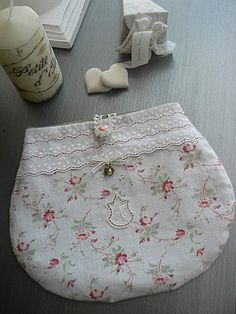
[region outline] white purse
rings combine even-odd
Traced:
[[[175,289],[207,270],[220,253],[228,238],[230,226],[234,217],[234,195],[232,186],[224,168],[208,142],[196,129],[184,114],[179,104],[173,103],[121,115],[110,114],[107,118],[95,116],[93,121],[43,128],[27,129],[21,161],[12,195],[10,214],[10,231],[13,250],[17,258],[28,274],[46,289],[59,295],[77,300],[112,302],[148,294],[158,293]]]

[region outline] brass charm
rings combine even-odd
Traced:
[[[106,164],[104,168],[104,175],[110,176],[113,175],[114,171],[114,169],[110,164]]]

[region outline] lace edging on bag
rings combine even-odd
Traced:
[[[52,161],[50,159],[41,163],[37,162],[35,163],[29,160],[21,161],[20,167],[17,174],[17,178],[22,178],[26,176],[52,175],[58,172],[66,172],[72,170],[78,170],[88,166],[94,166],[98,162],[95,157],[93,160],[94,152],[93,154],[88,156],[87,160],[82,160],[85,158],[75,159],[70,156],[72,155],[66,155],[60,156],[60,160]],[[200,135],[196,136],[186,136],[178,140],[170,141],[172,140],[164,140],[164,142],[155,144],[156,142],[152,141],[146,145],[133,146],[133,151],[127,152],[118,150],[113,154],[104,155],[100,155],[100,160],[105,160],[103,161],[109,162],[109,160],[124,160],[127,158],[135,158],[140,156],[144,154],[149,154],[154,152],[158,150],[169,149],[182,145],[189,142],[196,143],[205,138]]]

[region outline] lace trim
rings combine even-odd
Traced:
[[[83,136],[89,136],[93,135],[94,132],[89,132],[91,133],[83,133],[72,135],[74,134],[69,135],[65,135],[60,137],[42,138],[36,140],[30,141],[25,141],[24,144],[26,145],[30,145],[41,142],[58,141],[69,138],[73,138],[71,139],[77,138]]]
[[[131,127],[138,124],[145,124],[147,122],[152,121],[156,121],[164,117],[171,117],[177,114],[179,114],[184,115],[183,111],[173,111],[175,112],[163,114],[157,117],[150,117],[145,120],[141,121],[142,120],[131,122],[133,123],[127,124],[123,124],[119,125],[119,127],[118,128],[114,128],[114,129],[118,129],[124,127]]]
[[[69,164],[71,165],[58,168],[60,167],[55,167],[49,166],[53,169],[43,169],[36,171],[38,170],[23,170],[24,166],[23,167],[22,163],[18,171],[17,178],[21,179],[22,178],[26,176],[52,175],[58,172],[66,172],[70,170],[78,170],[83,168],[87,166],[91,166],[98,162],[97,161],[89,160],[91,161],[86,161],[82,163],[79,165],[73,164]],[[123,154],[123,155],[118,157],[117,160],[123,160],[127,158],[138,157],[142,155],[143,154],[148,154],[152,153],[157,150],[169,149],[171,147],[182,145],[186,143],[191,142],[197,143],[201,140],[206,139],[202,136],[201,135],[193,137],[189,136],[190,137],[185,137],[182,139],[178,141],[171,141],[163,145],[158,144],[153,146],[148,149],[149,148],[144,148],[138,151],[130,153]]]
[[[17,176],[22,177],[28,175],[36,176],[42,174],[53,174],[57,172],[63,172],[74,169],[78,169],[92,165],[96,167],[98,160],[102,161],[115,162],[134,157],[160,149],[164,149],[180,145],[186,142],[193,142],[203,138],[189,120],[184,114],[179,104],[172,103],[114,117],[114,113],[110,115],[110,122],[112,122],[112,132],[103,141],[99,141],[94,131],[94,121],[81,123],[73,125],[51,127],[43,129],[28,129],[26,133],[26,137],[21,161]],[[96,131],[101,132],[106,132],[105,125],[109,125],[109,116],[101,121],[101,116],[97,116],[96,122],[101,123],[105,127]],[[59,134],[59,141],[52,142],[52,138],[58,138]],[[83,137],[81,132],[85,133],[90,136]],[[32,140],[37,141],[33,144],[28,145]],[[113,121],[111,121],[111,115],[112,115]]]
[[[186,116],[180,116],[178,115],[173,117],[171,116],[166,116],[162,119],[157,122],[156,120],[150,121],[142,125],[136,125],[130,128],[122,128],[112,131],[108,138],[103,141],[99,141],[94,133],[92,136],[86,138],[82,137],[78,139],[65,139],[59,142],[45,142],[37,143],[33,145],[24,145],[24,148],[22,158],[23,160],[27,160],[36,157],[40,158],[49,155],[59,156],[65,152],[65,154],[71,153],[76,150],[78,152],[90,151],[92,149],[103,149],[106,147],[111,147],[115,144],[119,145],[123,143],[126,144],[128,143],[130,139],[136,138],[141,140],[144,136],[155,133],[159,134],[163,133],[167,134],[166,137],[168,137],[168,133],[175,129],[176,129],[176,132],[185,125],[191,125],[191,123]]]
[[[84,152],[91,149],[98,149],[104,146],[112,146],[116,144],[123,144],[131,142],[131,141],[143,139],[146,137],[152,137],[158,134],[163,133],[167,133],[174,130],[178,130],[193,125],[190,123],[185,123],[187,124],[180,125],[176,125],[170,128],[166,129],[160,129],[156,132],[152,133],[147,133],[143,135],[135,137],[131,137],[127,139],[123,140],[118,140],[111,142],[104,142],[100,145],[90,146],[83,149],[78,149],[80,148],[70,151],[64,151],[57,154],[49,153],[42,155],[32,155],[25,157],[22,158],[22,160],[26,160],[25,161],[30,159],[35,158],[41,159],[47,157],[57,157],[63,155],[70,155],[76,152]]]
[[[68,133],[72,132],[75,134],[68,134],[60,136],[52,136],[53,130],[49,131],[50,127],[45,129],[47,129],[47,131],[43,135],[43,131],[39,138],[37,138],[33,140],[26,140],[23,145],[31,145],[36,143],[54,141],[60,141],[64,139],[70,138],[74,139],[80,137],[84,137],[82,136],[89,137],[93,135],[94,135],[94,131],[91,131],[92,127],[92,122],[85,122],[85,123],[90,125],[86,127],[89,131],[90,132],[82,133],[76,133],[80,130],[76,130],[77,125],[79,128],[81,123],[77,124],[77,122],[73,127],[73,124],[66,126],[60,126],[58,131],[59,135],[61,133]],[[121,128],[129,128],[135,125],[140,124],[144,124],[151,121],[157,121],[164,117],[171,117],[178,114],[183,115],[184,115],[183,110],[178,110],[180,111],[175,111],[171,113],[164,113],[156,117],[148,117],[147,119],[143,120],[139,120],[129,123],[125,123],[119,124],[119,119],[123,118],[123,116],[117,116],[117,125],[113,127],[113,130],[118,130]],[[70,128],[74,128],[74,130],[70,130]],[[35,129],[28,129],[29,131]]]

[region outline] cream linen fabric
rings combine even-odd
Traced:
[[[234,217],[234,195],[232,186],[224,168],[213,150],[206,140],[196,129],[184,114],[179,104],[172,103],[136,112],[119,115],[111,115],[107,118],[86,122],[45,128],[27,129],[21,161],[12,195],[10,211],[10,232],[13,250],[18,260],[30,276],[46,289],[64,297],[78,300],[112,302],[148,294],[152,294],[175,289],[207,270],[220,253],[229,236],[229,229]],[[104,165],[109,162],[114,169],[114,175],[104,176]]]

